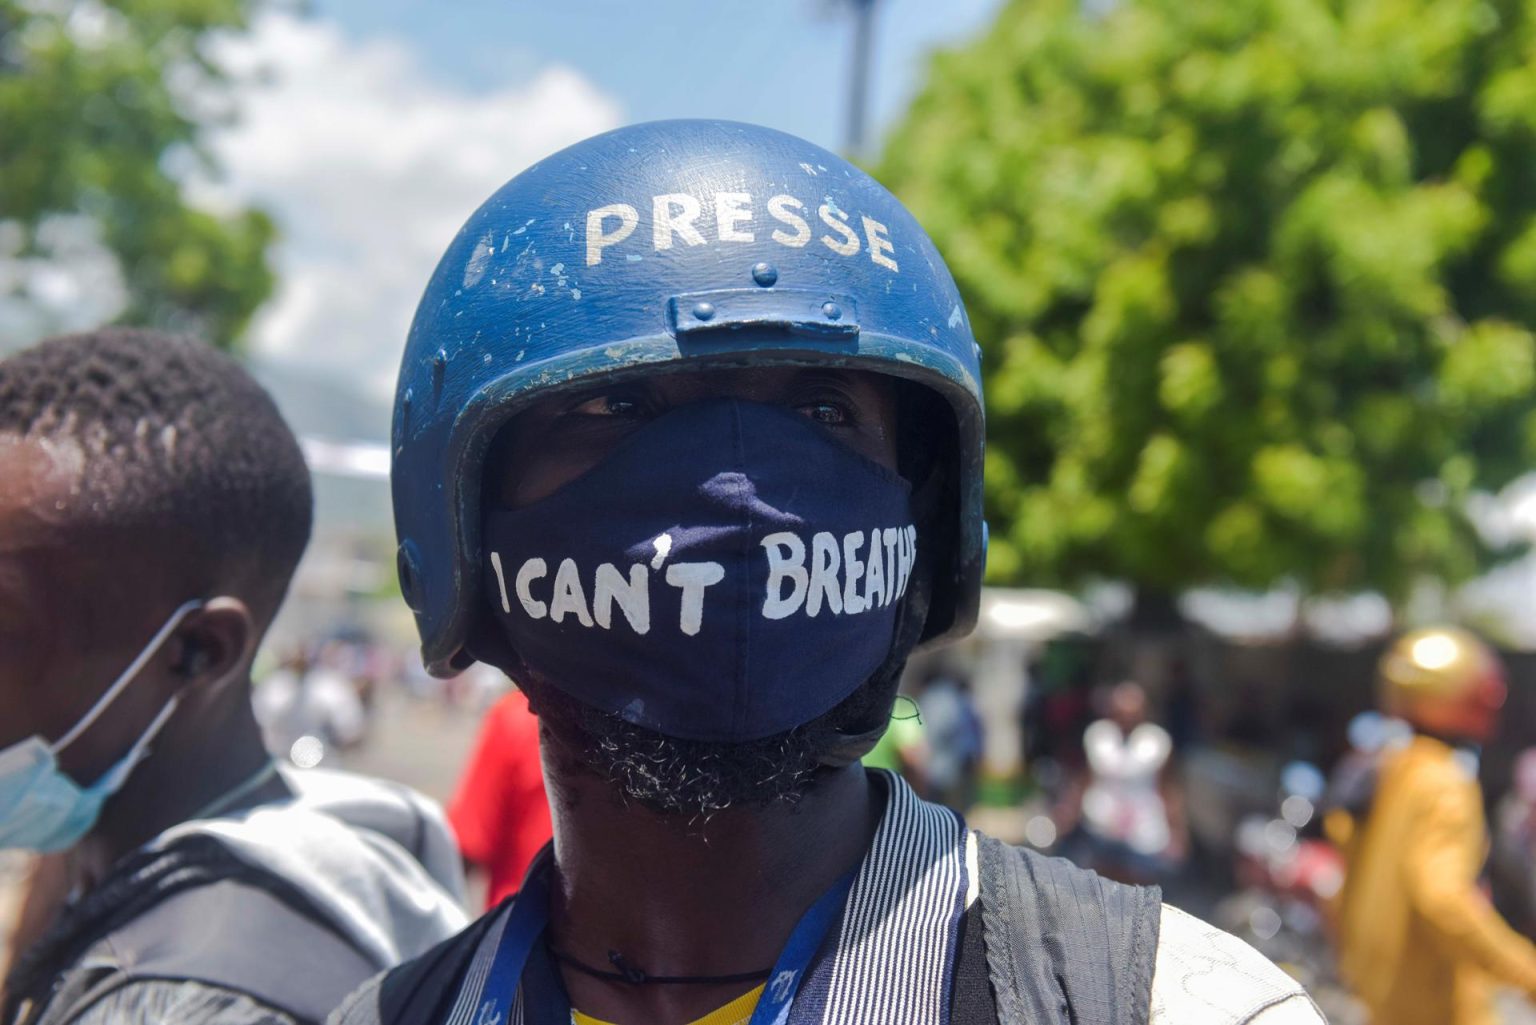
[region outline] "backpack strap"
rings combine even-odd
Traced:
[[[999,1025],[1147,1025],[1161,913],[1161,891],[1155,887],[1133,887],[1111,882],[1059,858],[1050,858],[978,835],[980,899],[989,972],[997,1002]]]
[[[376,976],[352,993],[330,1018],[328,1025],[436,1025],[447,1022],[464,980],[489,932],[514,896],[510,896],[465,929],[417,957]]]
[[[380,969],[335,927],[321,917],[262,888],[228,880],[185,893],[164,902],[108,939],[127,980],[157,979],[190,980],[241,993],[305,1022],[321,1022],[354,988]]]
[[[375,963],[299,889],[275,874],[244,863],[209,837],[191,837],[163,849],[129,857],[79,905],[67,909],[46,937],[25,954],[8,984],[8,1003],[1,1020],[33,1023],[68,1021],[122,988],[144,981],[195,982],[238,993],[302,1022],[319,1022],[358,984],[383,966]]]
[[[332,927],[262,888],[225,880],[179,893],[102,939],[62,983],[48,1009],[71,1019],[122,988],[146,981],[193,982],[238,993],[303,1023],[320,1023],[357,985],[379,969]]]

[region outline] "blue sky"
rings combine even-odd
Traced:
[[[656,0],[624,3],[613,0],[498,0],[315,0],[314,9],[358,37],[385,36],[409,39],[438,77],[469,90],[491,89],[524,80],[545,64],[571,66],[620,104],[625,122],[678,117],[722,117],[768,124],[838,150],[843,140],[851,33],[851,15],[832,0],[789,0],[749,3],[738,0]],[[1001,0],[880,0],[876,9],[874,64],[871,87],[872,119],[878,127],[898,115],[921,78],[929,51],[971,36],[990,22]]]

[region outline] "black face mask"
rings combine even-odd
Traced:
[[[917,555],[909,486],[899,476],[854,452],[798,413],[752,402],[718,399],[682,406],[638,430],[597,467],[548,497],[518,510],[488,512],[484,524],[487,595],[506,639],[526,668],[581,702],[667,736],[700,741],[741,742],[766,737],[812,721],[845,699],[885,663],[893,647],[897,618]]]

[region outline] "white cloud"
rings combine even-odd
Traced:
[[[274,214],[283,234],[276,256],[279,290],[253,323],[250,341],[259,354],[349,380],[378,394],[389,391],[416,301],[439,257],[464,219],[505,180],[548,152],[619,124],[620,108],[580,75],[564,67],[546,67],[525,83],[474,94],[437,82],[403,41],[348,39],[335,24],[273,12],[259,19],[250,35],[226,43],[219,57],[244,80],[237,124],[216,134],[212,143],[227,181],[198,189],[207,204],[254,200]]]
[[[33,238],[36,254],[23,254],[24,233],[15,222],[0,221],[0,355],[51,334],[91,329],[117,315],[127,303],[127,294],[116,256],[101,243],[97,222],[79,215],[54,215],[41,221]]]

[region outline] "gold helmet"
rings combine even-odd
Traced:
[[[1507,693],[1502,663],[1493,651],[1469,631],[1454,627],[1433,627],[1406,633],[1390,646],[1379,663],[1380,690],[1383,709],[1431,732],[1457,738],[1483,740],[1490,734]]]

